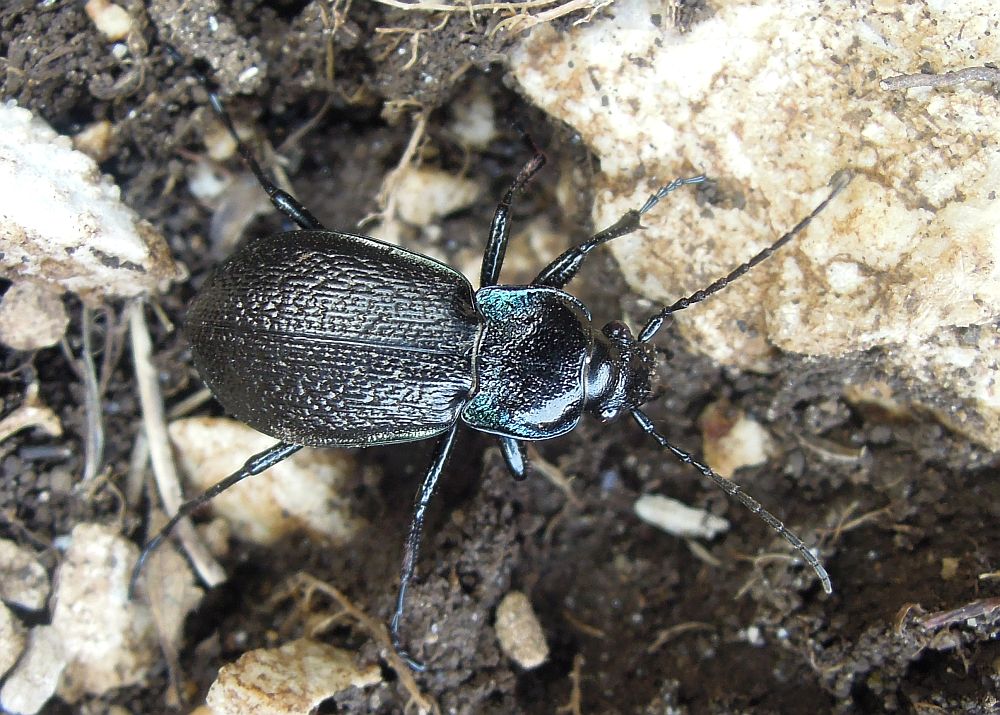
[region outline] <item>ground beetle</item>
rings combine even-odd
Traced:
[[[657,190],[640,209],[628,211],[618,222],[560,255],[527,286],[496,285],[510,234],[509,214],[513,197],[546,162],[537,149],[500,201],[491,225],[478,291],[456,270],[420,254],[364,236],[327,230],[301,203],[271,182],[238,134],[206,77],[195,69],[214,110],[236,142],[241,155],[277,209],[302,229],[258,238],[247,243],[212,273],[189,308],[187,332],[198,371],[227,412],[280,442],[248,460],[244,467],[186,504],[146,546],[133,572],[133,586],[146,559],[180,519],[227,488],[280,462],[304,446],[363,447],[438,438],[431,464],[417,493],[391,629],[394,645],[413,667],[422,668],[402,648],[400,630],[407,588],[414,576],[425,514],[449,455],[459,423],[497,436],[508,469],[518,481],[526,476],[524,441],[553,438],[573,430],[585,411],[604,422],[628,412],[647,434],[758,515],[787,541],[816,572],[826,593],[833,591],[825,569],[799,538],[739,487],[669,442],[640,409],[654,393],[654,352],[649,342],[668,316],[710,297],[798,235],[848,182],[843,175],[829,196],[787,234],[721,279],[655,313],[636,338],[621,321],[597,329],[585,305],[561,289],[575,276],[584,258],[597,246],[640,229],[640,218],[675,188],[704,181],[704,175],[676,180]]]

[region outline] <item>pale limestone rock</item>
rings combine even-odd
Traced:
[[[347,486],[355,482],[359,468],[351,455],[343,450],[320,450],[304,449],[290,458],[226,491],[211,502],[214,511],[229,521],[236,537],[267,545],[293,531],[303,530],[340,542],[348,541],[362,522],[351,513],[351,504],[346,494]],[[239,469],[248,458],[274,444],[274,440],[233,419],[196,417],[175,421],[169,425],[170,437],[177,450],[181,467],[193,486],[190,496],[203,491]]]
[[[549,650],[542,628],[527,596],[518,590],[507,594],[497,607],[495,629],[503,652],[521,667],[528,670],[538,667],[548,658]]]
[[[88,156],[72,148],[70,139],[56,134],[45,122],[10,101],[0,106],[0,193],[4,198],[4,209],[0,217],[0,275],[15,281],[29,277],[78,294],[85,301],[94,302],[142,295],[161,290],[185,274],[173,260],[163,236],[121,202],[119,188],[101,174],[96,163]]]
[[[0,540],[0,597],[4,602],[11,603],[30,610],[40,610],[44,608],[50,591],[50,582],[46,568],[40,563],[33,552],[9,540]]]
[[[209,691],[206,701],[214,715],[297,715],[310,712],[324,700],[350,687],[364,687],[381,681],[380,669],[375,663],[362,669],[355,664],[355,654],[313,640],[301,639],[284,644],[280,648],[255,650],[244,654],[234,663],[224,666]]]
[[[713,3],[713,15],[682,32],[666,25],[660,4],[649,0],[621,0],[589,23],[559,32],[539,26],[512,52],[512,70],[523,91],[541,108],[575,128],[600,161],[593,221],[599,228],[608,225],[672,177],[704,172],[717,181],[722,203],[700,207],[694,190],[679,190],[643,218],[646,229],[611,246],[632,288],[659,302],[669,302],[705,286],[760,250],[811,210],[827,192],[828,179],[843,167],[856,170],[854,183],[793,244],[723,293],[676,317],[681,330],[693,345],[721,362],[747,369],[767,369],[773,348],[814,356],[839,356],[872,348],[884,348],[888,367],[951,406],[940,411],[945,422],[992,449],[1000,449],[1000,226],[1000,151],[994,141],[1000,99],[981,82],[940,89],[885,90],[879,81],[896,74],[920,72],[925,63],[942,72],[1000,57],[1000,6],[984,0],[878,7],[783,0]]]

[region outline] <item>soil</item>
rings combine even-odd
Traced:
[[[877,355],[829,363],[785,355],[771,375],[734,373],[687,351],[679,336],[666,330],[659,339],[665,393],[647,406],[649,415],[679,445],[700,450],[699,413],[720,397],[764,423],[778,441],[778,457],[739,476],[752,493],[821,552],[836,589],[829,597],[765,525],[659,449],[629,419],[606,427],[587,420],[565,438],[537,444],[539,455],[571,479],[572,498],[538,473],[520,484],[511,480],[491,439],[464,432],[434,507],[405,625],[411,647],[429,666],[416,681],[448,713],[765,713],[996,712],[1000,687],[1000,608],[996,556],[1000,552],[998,460],[923,414],[893,414],[847,403],[843,386],[875,376],[907,391],[877,370]],[[157,299],[163,316],[181,326],[187,303],[217,258],[209,248],[210,213],[186,189],[185,167],[205,152],[201,134],[212,117],[191,73],[168,59],[160,36],[212,63],[231,114],[278,148],[297,195],[326,226],[350,229],[374,210],[382,179],[398,163],[412,132],[413,107],[430,110],[423,162],[474,177],[499,197],[527,157],[513,119],[543,145],[551,166],[571,169],[583,197],[594,162],[567,128],[550,124],[504,82],[504,40],[489,38],[490,16],[473,28],[465,14],[449,18],[357,2],[335,32],[323,35],[317,5],[292,0],[261,5],[239,0],[217,12],[236,34],[215,40],[207,25],[177,20],[175,2],[128,3],[139,29],[127,40],[135,62],[120,66],[77,1],[8,0],[0,10],[1,96],[31,109],[67,135],[100,118],[113,122],[112,149],[101,167],[121,185],[125,201],[162,231],[191,278]],[[231,576],[188,620],[180,661],[185,705],[172,700],[166,662],[143,684],[72,705],[53,700],[43,712],[105,712],[113,704],[137,713],[188,711],[203,699],[219,668],[248,650],[302,635],[287,625],[293,604],[273,597],[300,570],[334,585],[366,612],[386,622],[391,615],[412,498],[431,453],[429,443],[360,450],[358,459],[384,476],[364,487],[380,508],[372,526],[344,548],[296,537],[267,550],[236,544],[226,565]],[[92,494],[77,490],[87,429],[80,382],[64,351],[53,349],[30,355],[5,352],[0,393],[8,410],[19,403],[33,371],[66,430],[60,439],[24,431],[0,445],[0,535],[35,548],[51,569],[59,561],[53,542],[82,520],[120,524],[137,543],[147,538],[147,503],[124,504],[120,496],[141,422],[128,351],[115,360],[103,397],[108,485]],[[549,641],[550,659],[535,671],[522,671],[501,653],[491,624],[499,600],[513,588],[527,593]],[[732,528],[710,543],[689,544],[639,521],[631,508],[638,495],[655,491],[726,516]],[[382,684],[343,693],[322,706],[321,712],[403,713],[409,696],[375,645],[347,625],[322,637],[385,666]],[[610,257],[597,252],[571,286],[601,322],[625,316],[635,326],[652,307],[626,290]],[[201,388],[182,332],[154,319],[155,354],[168,407]],[[461,260],[482,249],[494,205],[487,200],[442,222],[443,232],[408,245]],[[495,107],[500,135],[484,150],[468,151],[447,131],[451,108],[475,87],[485,88]],[[577,238],[590,230],[586,200],[573,215],[556,209],[554,169],[546,169],[515,203],[515,224],[541,214]],[[237,44],[267,61],[252,94],[232,95],[223,61]],[[121,306],[108,306],[97,328],[121,336]],[[73,303],[69,350],[79,355],[81,306]],[[247,233],[278,230],[280,222],[272,216],[253,223]],[[295,136],[326,104],[330,106],[309,131]],[[200,411],[222,414],[214,402]],[[226,170],[245,171],[234,159]]]

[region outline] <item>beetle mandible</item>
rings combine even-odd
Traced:
[[[277,209],[301,229],[250,240],[211,274],[190,306],[186,328],[197,369],[223,407],[246,424],[281,441],[249,459],[242,468],[184,505],[146,545],[133,571],[133,587],[146,559],[179,521],[207,501],[247,477],[260,473],[305,447],[363,447],[438,438],[429,467],[418,491],[404,553],[391,633],[394,646],[413,668],[423,668],[402,648],[401,623],[420,548],[424,518],[448,458],[459,423],[496,436],[509,471],[517,481],[526,477],[525,441],[548,439],[570,432],[586,412],[604,423],[629,413],[644,432],[751,510],[782,536],[816,573],[826,593],[833,592],[827,571],[801,540],[746,492],[667,440],[639,408],[654,396],[654,352],[649,342],[670,315],[704,300],[749,271],[795,237],[848,184],[849,174],[841,174],[827,198],[777,241],[712,284],[659,310],[635,337],[622,321],[596,327],[586,306],[563,290],[592,249],[640,229],[640,218],[676,188],[705,181],[704,175],[674,180],[654,193],[640,208],[626,212],[616,223],[564,252],[525,286],[497,285],[510,232],[512,198],[546,162],[537,148],[498,204],[490,229],[477,291],[459,272],[430,258],[368,237],[326,229],[301,203],[270,180],[241,138],[204,73],[192,70],[207,91],[212,108],[234,139],[242,158]]]

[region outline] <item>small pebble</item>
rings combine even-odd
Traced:
[[[495,627],[502,651],[525,670],[530,670],[542,664],[548,658],[549,649],[541,626],[526,595],[518,590],[506,594],[497,609]]]

